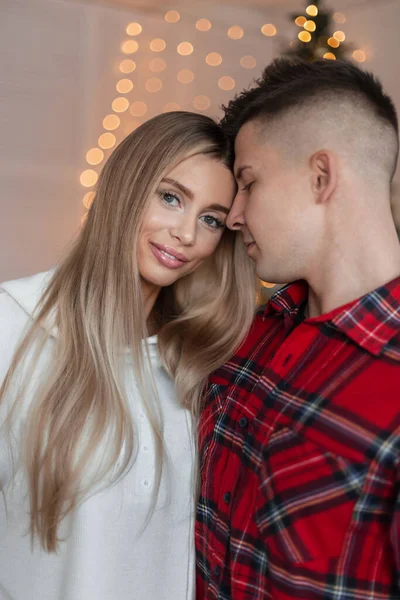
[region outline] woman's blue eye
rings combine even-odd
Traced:
[[[222,228],[224,227],[224,223],[220,220],[210,215],[206,215],[206,216],[201,217],[204,222],[211,227],[217,229]]]
[[[161,197],[164,202],[169,205],[177,206],[180,202],[179,198],[174,194],[175,193],[165,191],[161,191],[160,194]],[[175,204],[173,203],[176,202]]]

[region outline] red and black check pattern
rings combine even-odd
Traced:
[[[196,530],[198,600],[365,600],[400,599],[400,278],[352,303],[318,318],[301,319],[307,296],[307,286],[301,282],[280,290],[258,315],[249,336],[233,359],[211,376],[200,426],[201,493],[198,506]]]

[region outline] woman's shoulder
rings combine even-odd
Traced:
[[[33,313],[49,282],[53,272],[49,271],[43,273],[39,273],[31,276],[0,283],[0,360],[11,351],[15,349],[15,345],[28,325],[32,322]]]

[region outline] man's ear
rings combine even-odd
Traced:
[[[330,150],[319,150],[312,155],[310,159],[311,177],[312,190],[317,204],[319,204],[328,202],[337,188],[338,172],[337,158]]]

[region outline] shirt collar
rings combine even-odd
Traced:
[[[307,319],[308,324],[328,323],[340,331],[357,344],[375,356],[385,355],[400,362],[400,276],[387,284],[378,288],[362,297],[321,316]],[[306,282],[298,281],[283,288],[275,294],[265,308],[264,317],[274,312],[289,315],[294,319],[304,306],[308,296],[308,287]]]

